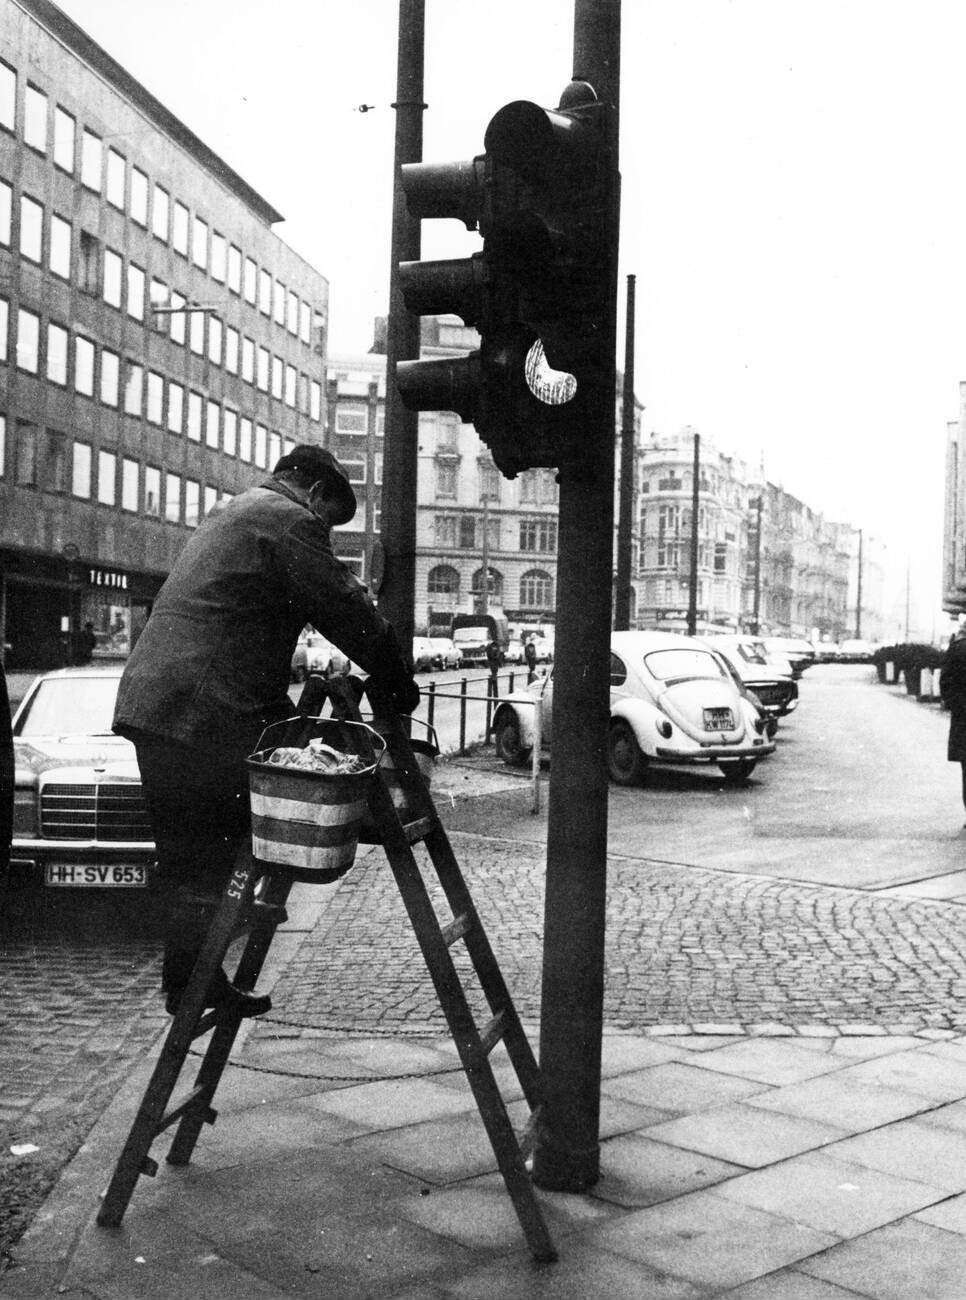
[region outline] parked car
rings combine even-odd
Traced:
[[[413,641],[413,648],[412,652],[414,672],[427,671],[433,667],[435,653],[429,638],[424,636],[414,636]]]
[[[767,651],[777,653],[785,657],[791,665],[793,675],[796,679],[801,677],[802,673],[816,661],[816,651],[811,642],[798,638],[769,636],[762,639]]]
[[[844,663],[873,663],[875,648],[869,641],[859,638],[845,639],[840,643],[837,660]]]
[[[766,655],[753,638],[736,635],[715,635],[704,638],[710,646],[728,660],[738,674],[744,687],[751,692],[771,717],[783,717],[793,712],[798,707],[799,689],[791,670],[784,672],[770,664]]]
[[[650,765],[717,764],[729,785],[745,782],[760,760],[774,752],[775,742],[767,733],[768,721],[735,684],[722,660],[706,645],[694,638],[662,632],[613,632],[611,639],[610,725],[607,758],[611,779],[625,787],[643,782]],[[509,694],[498,704],[493,721],[497,752],[507,764],[524,765],[532,754],[538,712],[542,748],[549,747],[553,696],[553,671],[526,689]]]
[[[428,639],[433,653],[433,667],[444,669],[459,668],[462,663],[462,653],[454,644],[451,638],[445,637],[432,637]]]
[[[833,641],[827,641],[823,640],[815,643],[816,657],[816,662],[824,663],[838,661],[840,650],[839,644]]]
[[[304,682],[309,674],[336,675],[350,671],[351,663],[347,656],[325,637],[310,628],[306,628],[300,635],[292,659],[291,680],[297,683]]]
[[[524,648],[521,640],[515,638],[510,640],[503,654],[504,663],[516,665],[524,662]]]
[[[110,731],[122,665],[108,665],[62,669],[40,675],[33,681],[13,718],[15,794],[11,866],[48,888],[96,888],[146,890],[152,882],[155,868],[155,848],[132,743]]]

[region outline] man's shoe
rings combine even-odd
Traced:
[[[240,1018],[251,1018],[265,1014],[272,1009],[270,996],[244,992],[233,985],[223,971],[219,971],[206,997],[205,1008],[227,1012]],[[176,990],[166,991],[165,1010],[170,1015],[176,1015],[184,992],[184,987]]]

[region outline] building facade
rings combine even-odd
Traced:
[[[0,621],[9,666],[44,666],[68,660],[77,631],[90,621],[101,654],[125,655],[189,533],[214,503],[243,491],[295,442],[323,442],[328,283],[272,232],[280,214],[55,6],[44,0],[0,0]]]
[[[942,590],[942,608],[953,615],[966,614],[966,457],[963,453],[966,442],[966,383],[959,383],[959,417],[947,425],[945,480]]]

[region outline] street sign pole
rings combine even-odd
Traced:
[[[580,1192],[599,1178],[600,1073],[603,1015],[608,775],[606,758],[609,718],[609,674],[614,507],[616,306],[619,187],[616,110],[609,140],[608,246],[602,273],[606,278],[606,306],[601,318],[582,457],[560,465],[558,584],[548,835],[540,1054],[545,1099],[532,1171],[536,1183],[545,1188]],[[619,106],[620,0],[575,0],[574,78],[593,84],[601,103]]]

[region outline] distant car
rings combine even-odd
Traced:
[[[462,663],[462,653],[454,644],[451,638],[445,637],[430,637],[429,641],[433,654],[433,666],[440,669],[446,669],[459,668]]]
[[[33,681],[13,718],[15,794],[11,865],[47,888],[94,888],[146,890],[154,879],[155,849],[133,745],[110,730],[122,665],[68,668],[40,675]]]
[[[787,716],[798,707],[799,689],[791,670],[783,672],[770,663],[763,650],[753,638],[736,635],[716,635],[703,638],[711,647],[726,658],[736,670],[745,688],[751,691],[767,713],[773,717]]]
[[[837,658],[839,663],[872,663],[875,649],[871,643],[863,639],[857,638],[843,640],[839,645]]]
[[[795,678],[800,678],[804,671],[816,661],[816,651],[812,643],[801,638],[774,636],[762,638],[767,651],[777,653],[785,657],[791,665],[792,671]]]
[[[429,638],[424,636],[415,636],[413,640],[413,651],[412,649],[414,672],[429,671],[433,666],[435,652]]]
[[[614,632],[611,637],[610,725],[607,754],[609,775],[618,784],[628,786],[643,783],[650,765],[717,764],[729,785],[746,782],[759,760],[773,753],[776,745],[767,732],[768,720],[738,688],[721,659],[707,646],[691,638],[660,632]],[[536,716],[539,711],[541,747],[549,747],[553,696],[552,671],[528,688],[509,695],[499,702],[493,722],[497,754],[508,764],[523,765],[530,759],[535,739]]]
[[[824,663],[838,661],[840,653],[840,648],[839,644],[833,641],[823,641],[815,642],[816,658],[816,662]]]
[[[503,654],[504,663],[511,664],[520,664],[524,662],[524,648],[521,640],[515,638],[510,640]]]

